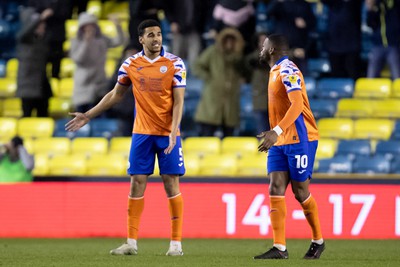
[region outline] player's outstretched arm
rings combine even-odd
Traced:
[[[174,89],[173,90],[173,96],[174,100],[172,117],[172,121],[171,132],[169,136],[169,145],[164,151],[165,154],[170,154],[173,149],[176,143],[176,137],[181,120],[183,111],[184,97],[185,88],[176,88]]]
[[[112,91],[106,94],[97,105],[88,111],[84,113],[75,112],[69,114],[75,116],[75,117],[64,126],[67,131],[76,131],[85,125],[93,118],[99,115],[103,112],[122,100],[125,94],[129,88],[128,86],[124,86],[118,83],[117,83]]]

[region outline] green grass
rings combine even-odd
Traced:
[[[165,256],[170,241],[164,239],[145,239],[139,240],[139,254],[135,256],[112,256],[108,254],[109,250],[120,245],[124,239],[98,238],[91,239],[0,239],[0,266],[10,267],[15,266],[28,266],[32,267],[47,266],[110,266],[169,266],[173,267],[186,266],[190,267],[203,266],[209,267],[214,266],[222,267],[227,266],[308,266],[332,266],[336,267],[349,266],[400,266],[400,240],[326,240],[327,248],[319,261],[309,261],[301,259],[309,245],[309,240],[288,240],[289,260],[253,260],[252,256],[263,252],[268,249],[271,244],[271,240],[209,239],[185,239],[183,245],[185,255],[181,257],[169,257]]]

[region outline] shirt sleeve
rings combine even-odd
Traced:
[[[286,89],[287,93],[288,93],[295,90],[301,90],[301,79],[299,75],[291,70],[292,69],[288,69],[281,71],[281,76],[282,82],[284,85]]]
[[[127,70],[131,62],[131,58],[129,58],[125,60],[119,69],[118,74],[117,82],[122,85],[125,86],[130,86],[132,83],[128,75],[128,71]]]
[[[173,88],[182,88],[186,87],[186,70],[184,62],[180,59],[178,59],[173,63],[175,69],[173,81]]]

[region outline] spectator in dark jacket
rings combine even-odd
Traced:
[[[372,36],[373,47],[370,53],[369,58],[368,70],[367,77],[380,77],[380,73],[384,67],[386,63],[388,64],[391,72],[392,79],[400,78],[400,53],[399,49],[400,45],[400,1],[388,0],[366,0],[367,10],[367,23],[373,30],[373,38]]]
[[[331,76],[336,77],[353,78],[354,80],[360,77],[360,73],[361,33],[361,13],[362,5],[364,0],[321,0],[329,9],[328,28],[327,49],[329,53],[329,57],[331,68]]]

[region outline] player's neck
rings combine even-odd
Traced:
[[[271,58],[270,62],[269,63],[269,64],[271,68],[283,57],[288,55],[282,54],[274,54],[276,55],[272,55]]]
[[[152,52],[149,50],[145,48],[144,51],[145,56],[152,60],[156,58],[160,55],[161,51],[153,52]]]

